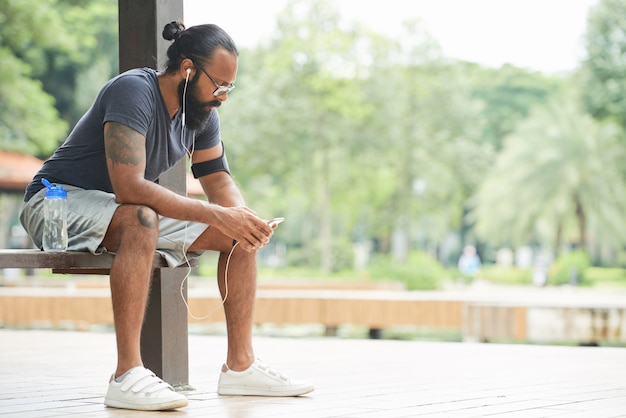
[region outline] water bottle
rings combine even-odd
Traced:
[[[67,230],[67,191],[61,186],[53,185],[47,179],[42,179],[42,182],[47,188],[44,201],[44,220],[43,247],[44,251],[57,252],[62,252],[67,250],[68,239]]]

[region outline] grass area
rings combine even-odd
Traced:
[[[592,267],[585,267],[582,273],[584,277],[584,282],[580,285],[596,289],[626,289],[626,269],[621,268],[601,267]],[[532,285],[532,268],[524,269],[513,267],[506,268],[493,265],[484,265],[480,273],[480,277],[492,283],[504,285]],[[557,269],[551,268],[548,272],[548,286],[555,286],[569,284],[567,277],[563,278],[563,269]],[[560,276],[555,279],[555,275]]]
[[[367,269],[360,271],[345,269],[328,273],[318,269],[302,267],[292,267],[280,269],[271,269],[263,268],[259,270],[259,276],[265,280],[275,278],[304,278],[318,282],[371,283],[400,283],[408,290],[433,290],[441,287],[442,283],[451,277],[451,273],[442,267],[436,260],[426,253],[412,252],[404,262],[398,262],[388,255],[374,255],[371,259]]]
[[[488,281],[499,284],[508,285],[532,285],[532,273],[530,269],[521,269],[513,267],[502,267],[494,265],[485,265],[481,268],[480,277]]]
[[[619,268],[597,267],[589,267],[585,273],[588,280],[594,288],[611,289],[622,289],[626,290],[626,269]]]

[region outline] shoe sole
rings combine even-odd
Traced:
[[[307,386],[305,387],[293,388],[289,390],[263,390],[251,388],[231,387],[218,387],[217,394],[225,396],[256,396],[279,397],[292,397],[306,394],[312,392],[315,388],[312,386]]]
[[[142,404],[132,403],[124,401],[105,399],[104,404],[109,407],[124,409],[138,410],[149,411],[169,410],[174,409],[185,407],[189,404],[187,399],[181,399],[173,401],[167,401],[151,404]]]

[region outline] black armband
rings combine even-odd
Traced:
[[[223,151],[221,156],[215,159],[199,163],[193,164],[191,168],[195,179],[217,172],[222,171],[227,172],[230,176],[230,172],[227,159],[225,155],[225,149],[222,142]]]

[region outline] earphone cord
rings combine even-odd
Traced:
[[[226,262],[224,274],[224,287],[225,289],[221,304],[216,307],[207,314],[201,317],[196,317],[191,311],[186,297],[184,293],[184,286],[188,279],[191,273],[191,268],[187,252],[188,247],[185,246],[187,242],[188,222],[185,222],[183,245],[183,252],[185,264],[187,265],[187,272],[181,283],[179,291],[182,300],[186,307],[189,316],[196,320],[202,320],[207,318],[215,312],[219,308],[223,306],[228,296],[228,270],[231,257],[238,243],[236,241],[231,249]],[[184,136],[186,123],[185,118],[185,107],[188,78],[189,74],[188,72],[183,92],[182,103],[181,132],[180,139],[181,145],[189,157],[190,161],[192,160],[195,144],[195,139],[192,143],[191,149],[187,148],[184,143]]]
[[[184,292],[184,285],[188,278],[191,272],[191,267],[185,250],[185,261],[187,262],[188,268],[187,272],[180,286],[180,294],[188,312],[189,316],[196,320],[203,320],[207,318],[213,314],[216,310],[224,305],[228,296],[229,289],[228,288],[228,272],[230,260],[233,253],[235,249],[239,242],[235,242],[227,258],[224,273],[224,295],[222,299],[221,303],[204,316],[200,317],[196,317],[191,311],[188,303],[185,297]]]

